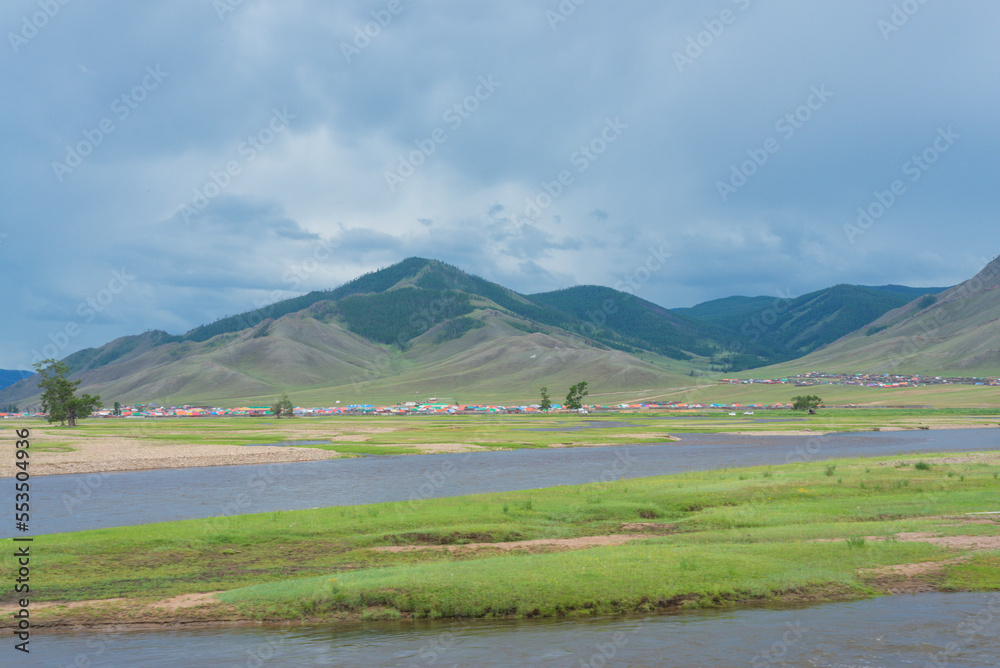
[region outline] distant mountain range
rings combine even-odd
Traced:
[[[8,370],[0,369],[0,389],[6,388],[23,379],[32,376],[33,372],[17,370]]]
[[[924,296],[892,310],[825,347],[797,360],[775,367],[772,371],[780,373],[819,369],[852,372],[917,373],[930,375],[971,376],[995,376],[1000,374],[1000,256],[971,279],[937,294]]]
[[[688,309],[675,309],[675,313],[717,325],[729,331],[731,336],[729,349],[733,351],[726,369],[731,370],[753,368],[799,358],[870,323],[890,310],[904,306],[916,297],[938,294],[946,288],[913,288],[892,285],[876,287],[841,284],[794,298],[748,297],[732,297],[709,301]]]
[[[715,300],[687,309],[669,310],[629,294],[599,286],[583,286],[526,296],[433,259],[410,258],[327,291],[318,291],[204,325],[178,336],[157,330],[121,338],[100,347],[80,351],[64,359],[86,391],[100,394],[105,401],[175,403],[264,404],[286,391],[299,403],[413,400],[433,395],[472,401],[535,397],[543,384],[556,393],[581,379],[605,393],[691,385],[691,377],[710,370],[732,372],[796,359],[879,321],[906,306],[911,298],[932,299],[941,289],[839,285],[795,298],[737,297]],[[38,398],[34,377],[0,391],[0,403],[19,402],[23,405]]]

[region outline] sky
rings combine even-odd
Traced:
[[[312,290],[328,289],[411,256],[433,257],[526,294],[585,284],[609,285],[672,309],[731,295],[795,296],[836,284],[949,286],[969,278],[1000,252],[996,223],[1000,86],[1000,4],[989,0],[840,0],[820,3],[750,0],[600,2],[596,0],[389,0],[326,2],[310,0],[146,0],[140,3],[69,0],[9,0],[0,6],[0,147],[0,261],[3,293],[0,368],[29,369],[31,363],[155,328],[174,333]]]

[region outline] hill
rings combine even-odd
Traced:
[[[674,312],[727,330],[731,337],[724,347],[734,352],[726,359],[716,361],[716,368],[726,371],[754,368],[799,358],[870,323],[886,313],[907,303],[916,289],[903,286],[870,287],[842,284],[794,298],[730,297],[703,303],[688,309],[679,309]]]
[[[841,372],[915,373],[957,376],[1000,376],[1000,258],[996,258],[974,277],[937,295],[925,295],[887,313],[872,322],[803,358],[760,372],[782,374],[803,371],[835,370]]]
[[[32,376],[33,372],[17,370],[8,370],[0,369],[0,389],[6,388],[23,379]]]
[[[905,286],[876,288],[842,285],[790,299],[733,297],[674,312],[632,295],[601,286],[582,286],[526,296],[433,259],[409,258],[329,290],[316,291],[197,327],[179,336],[158,330],[124,337],[97,348],[78,351],[64,359],[83,391],[100,394],[105,402],[178,404],[265,405],[285,391],[297,402],[311,404],[406,401],[433,395],[476,401],[533,401],[544,384],[557,396],[561,389],[581,380],[590,382],[594,399],[692,385],[691,377],[707,369],[729,372],[790,360],[817,350],[906,303]],[[0,404],[38,405],[35,376],[0,390]]]
[[[411,258],[396,265],[368,274],[333,290],[315,292],[198,327],[181,336],[158,331],[120,338],[99,348],[79,351],[65,360],[84,391],[100,394],[105,402],[265,404],[284,391],[298,401],[316,403],[413,400],[415,396],[466,396],[468,400],[533,400],[545,384],[555,392],[580,380],[587,380],[596,391],[613,392],[676,385],[684,381],[691,368],[647,348],[637,349],[611,329],[590,326],[576,316],[431,259]],[[37,402],[35,379],[26,379],[0,393],[0,401]],[[692,356],[680,349],[668,351],[680,358]]]
[[[725,328],[679,314],[637,297],[602,286],[578,286],[553,292],[533,294],[529,296],[533,301],[550,306],[574,317],[583,323],[581,331],[608,345],[653,351],[675,359],[691,359],[693,355],[710,357],[724,350],[724,342],[732,336]]]

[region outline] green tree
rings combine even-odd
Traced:
[[[280,419],[283,414],[290,417],[294,415],[293,410],[293,405],[288,397],[287,393],[283,393],[271,408],[271,412],[276,418]]]
[[[120,403],[116,401],[115,403],[114,401],[114,409],[113,414],[116,416],[121,416],[121,407]]]
[[[820,397],[813,395],[804,395],[800,396],[796,396],[791,398],[793,410],[808,410],[808,414],[815,414],[818,407],[822,404],[822,400]]]
[[[583,398],[589,393],[586,381],[582,381],[570,387],[570,389],[566,397],[566,408],[577,410],[582,408]]]
[[[76,420],[86,418],[101,405],[99,396],[86,394],[76,398],[75,392],[82,380],[69,381],[69,369],[66,364],[50,358],[37,363],[34,366],[40,377],[38,386],[41,391],[42,411],[48,414],[47,420],[51,423],[57,422],[68,424],[69,427],[76,427]]]
[[[540,410],[544,411],[548,411],[551,407],[551,403],[547,388],[548,387],[542,387],[540,390],[541,393]]]
[[[20,413],[19,407],[15,404],[11,403],[4,407],[0,412],[9,413],[13,414]]]

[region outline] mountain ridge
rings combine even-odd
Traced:
[[[873,372],[951,375],[994,375],[1000,373],[1000,255],[971,278],[936,295],[925,295],[887,312],[867,325],[808,355],[789,363],[766,368],[772,372],[787,373],[805,369],[815,370],[836,369],[841,372]]]
[[[700,318],[689,316],[691,309],[673,311],[610,287],[586,285],[526,296],[437,260],[411,257],[328,290],[315,291],[196,327],[180,336],[157,330],[119,338],[100,347],[82,350],[64,358],[84,391],[101,394],[105,400],[169,402],[267,400],[282,391],[316,399],[365,392],[391,397],[432,385],[445,386],[436,393],[479,392],[534,396],[541,385],[602,379],[609,391],[690,384],[690,377],[708,370],[732,371],[791,359],[818,350],[855,329],[883,317],[906,299],[899,294],[918,289],[893,286],[888,290],[843,284],[790,299],[732,297],[701,304],[714,312]],[[35,382],[29,378],[0,391],[0,402],[37,399]]]

